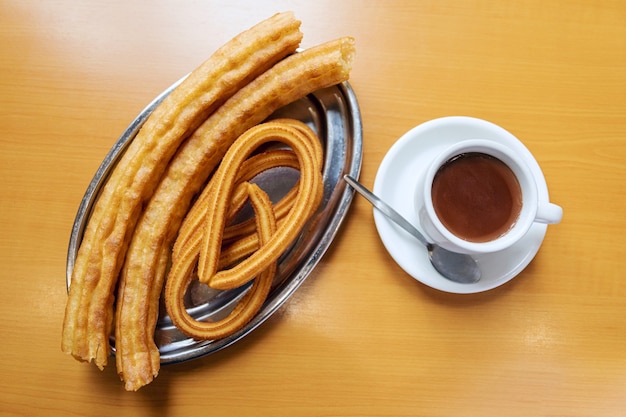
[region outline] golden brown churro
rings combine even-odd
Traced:
[[[94,361],[101,370],[106,364],[110,353],[109,340],[113,316],[114,290],[132,231],[141,212],[142,206],[150,197],[169,161],[183,140],[225,101],[253,79],[297,48],[301,39],[300,24],[290,12],[277,15],[238,35],[214,53],[207,61],[194,71],[156,108],[132,142],[105,185],[92,213],[77,256],[72,276],[63,329],[62,350],[83,361]]]
[[[273,167],[287,167],[298,169],[297,157],[291,150],[277,149],[253,156],[246,160],[239,171],[238,182],[249,181],[263,171]],[[187,239],[197,229],[201,227],[202,221],[206,216],[209,186],[204,188],[197,201],[190,210],[180,228],[175,243],[172,257],[176,258],[181,246],[185,244]],[[248,221],[226,227],[222,240],[229,241],[236,237],[249,234],[255,229],[254,221],[252,218]],[[294,188],[278,202],[274,209],[279,219],[283,217],[293,202],[297,190]],[[299,129],[303,134],[311,135],[312,131],[302,122],[291,119],[278,119],[273,121]],[[321,163],[323,157],[321,148],[313,147],[316,153],[315,159]],[[231,215],[226,222],[231,220]]]
[[[293,151],[285,149],[267,151],[253,156],[246,160],[239,171],[238,183],[247,182],[267,169],[278,167],[287,167],[295,169],[299,168],[297,157]],[[177,257],[181,247],[185,245],[192,234],[201,226],[206,215],[209,186],[205,188],[186,216],[180,228],[173,250],[172,259]],[[224,232],[223,241],[231,241],[256,232],[256,225],[254,219],[250,219],[243,222],[227,226]],[[274,207],[277,219],[283,218],[292,201],[296,190],[292,189]],[[236,195],[231,203],[232,209],[228,216],[227,223],[231,221],[237,209],[241,207],[241,196]]]
[[[199,190],[236,138],[249,128],[261,122],[279,108],[321,88],[329,87],[348,79],[354,52],[354,40],[346,37],[317,46],[289,56],[278,63],[241,89],[227,101],[198,128],[181,147],[173,158],[138,224],[130,245],[122,272],[116,320],[116,354],[118,371],[131,390],[152,380],[143,377],[158,372],[159,356],[153,337],[168,251],[175,238],[181,222],[193,197]],[[139,375],[138,381],[132,382],[130,375]]]
[[[229,149],[218,169],[188,216],[175,245],[172,266],[167,279],[165,294],[166,308],[174,324],[184,333],[197,339],[216,339],[232,334],[245,325],[263,305],[267,292],[254,292],[255,285],[266,285],[267,271],[274,268],[278,258],[298,235],[321,201],[323,190],[321,174],[321,146],[315,134],[306,126],[274,121],[255,126],[239,137]],[[278,228],[266,235],[261,223],[270,221],[275,222],[275,214],[270,216],[258,211],[255,205],[258,236],[258,250],[230,268],[219,271],[223,232],[229,217],[231,197],[247,183],[250,170],[248,166],[242,170],[248,157],[264,143],[280,141],[289,146],[297,157],[301,177],[295,187],[297,191],[293,205]],[[183,297],[192,278],[192,272],[197,264],[201,281],[216,289],[231,289],[242,285],[254,279],[253,288],[226,318],[216,322],[198,322],[186,312],[183,302]],[[204,227],[191,227],[198,224],[200,219],[205,222]],[[269,277],[269,286],[273,277]]]
[[[320,198],[320,190],[311,193],[317,182],[301,183],[272,208],[264,191],[247,183],[251,178],[274,163],[310,171],[310,159],[315,161],[318,173],[321,162],[321,147],[300,144],[295,139],[293,151],[274,151],[242,163],[236,187],[231,190],[233,207],[221,213],[221,232],[227,239],[216,258],[209,240],[180,227],[191,203],[236,139],[249,129],[263,121],[277,109],[319,89],[348,80],[354,53],[354,40],[348,36],[295,54],[302,37],[299,21],[290,13],[279,13],[234,37],[195,70],[157,106],[119,160],[103,188],[90,215],[74,265],[63,327],[62,350],[79,360],[93,362],[101,369],[106,365],[111,351],[109,341],[115,313],[115,341],[117,370],[127,390],[135,390],[152,381],[159,371],[160,357],[154,338],[161,294],[170,259],[189,259],[197,248],[204,277],[217,287],[226,288],[244,281],[243,274],[255,273],[255,282],[219,332],[213,331],[213,336],[229,332],[250,320],[267,295],[276,268],[274,256],[283,246],[283,240],[292,239],[302,225],[304,206],[316,205]],[[223,227],[246,200],[250,200],[257,214],[254,221]],[[278,130],[284,129],[310,139],[310,128],[284,119]],[[205,209],[201,215],[191,215],[192,220],[214,218]],[[180,229],[181,239],[171,256],[172,246]]]

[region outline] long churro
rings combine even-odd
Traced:
[[[153,337],[168,251],[192,199],[236,138],[249,128],[261,122],[277,109],[321,88],[329,87],[348,79],[354,52],[354,39],[345,37],[293,54],[279,62],[240,90],[228,100],[197,129],[181,147],[172,160],[139,222],[128,251],[122,274],[118,302],[116,326],[116,354],[118,371],[123,379],[127,381],[127,388],[134,389],[150,381],[143,376],[158,373],[159,355]],[[141,375],[136,382],[132,382],[133,374]]]
[[[303,125],[298,127],[278,121],[254,126],[234,142],[223,159],[218,169],[189,214],[177,240],[165,290],[166,307],[172,321],[182,332],[197,339],[216,339],[232,334],[245,325],[261,307],[268,293],[258,294],[254,289],[258,282],[265,286],[266,271],[275,267],[278,258],[298,235],[321,201],[323,190],[321,174],[321,145],[312,131]],[[300,174],[295,199],[283,222],[270,234],[266,235],[260,222],[275,221],[275,217],[257,211],[256,216],[258,235],[258,250],[228,269],[219,270],[222,245],[222,235],[229,217],[231,197],[247,183],[248,175],[241,173],[240,169],[254,150],[271,141],[279,141],[289,146],[297,157]],[[183,303],[183,297],[192,278],[192,271],[197,267],[200,281],[219,289],[232,289],[255,279],[252,289],[244,298],[227,317],[216,322],[204,322],[196,320],[188,314]],[[199,220],[204,220],[204,227],[191,227],[198,224]]]
[[[238,35],[219,49],[203,64],[186,78],[154,111],[130,145],[105,185],[92,213],[77,256],[72,276],[63,329],[62,350],[82,361],[93,361],[101,370],[106,364],[110,353],[109,340],[113,317],[114,291],[131,234],[144,204],[151,195],[167,165],[182,141],[231,96],[282,58],[295,51],[301,40],[300,24],[290,12],[275,16]],[[154,324],[153,314],[148,320],[149,325]]]

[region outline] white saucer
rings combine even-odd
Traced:
[[[528,149],[512,134],[500,127],[489,122],[475,118],[456,116],[436,119],[424,123],[414,128],[401,137],[390,149],[384,158],[378,170],[373,191],[421,230],[415,205],[417,183],[434,156],[459,140],[482,138],[500,142],[521,153],[529,155],[532,162],[529,167],[537,180],[539,197],[548,201],[548,191],[543,173]],[[519,274],[532,260],[541,246],[548,226],[536,222],[518,244],[500,252],[482,255],[476,257],[482,272],[481,280],[473,284],[461,284],[449,281],[436,272],[429,261],[427,252],[422,244],[374,209],[374,220],[381,239],[387,250],[400,267],[410,275],[424,284],[439,290],[454,293],[475,293],[490,290],[507,282]]]

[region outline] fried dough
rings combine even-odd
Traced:
[[[289,124],[274,121],[255,126],[242,135],[229,149],[216,172],[202,194],[207,198],[200,198],[189,213],[189,222],[197,224],[199,218],[206,223],[201,227],[185,228],[177,240],[165,291],[165,301],[168,314],[178,329],[189,336],[198,339],[215,339],[225,337],[242,328],[262,306],[266,296],[246,296],[227,317],[216,322],[197,321],[186,312],[183,297],[192,278],[192,271],[198,266],[199,280],[214,288],[230,289],[240,286],[254,279],[253,289],[258,280],[265,280],[265,271],[275,267],[277,260],[300,232],[317,208],[322,198],[323,186],[321,171],[321,144],[313,132],[303,124],[297,128]],[[282,142],[290,147],[297,157],[300,173],[295,200],[284,221],[270,236],[258,236],[258,250],[232,267],[219,271],[223,231],[229,218],[231,197],[248,184],[246,176],[241,174],[240,169],[252,152],[270,141]],[[258,230],[260,221],[275,221],[275,215],[270,219],[258,218],[266,215],[258,212],[255,217]],[[226,277],[219,276],[225,273]]]
[[[127,388],[137,387],[149,382],[150,378],[132,382],[128,376],[136,373],[137,369],[150,368],[151,372],[141,371],[140,375],[156,375],[158,371],[159,355],[153,339],[168,252],[193,197],[199,190],[236,138],[271,115],[275,110],[319,89],[338,84],[348,79],[354,54],[354,40],[348,36],[316,46],[286,57],[241,89],[204,122],[183,144],[169,165],[152,198],[149,202],[133,237],[122,273],[116,323],[116,356],[118,371],[127,384]]]
[[[110,353],[109,340],[113,318],[114,291],[133,229],[144,205],[150,197],[167,165],[183,140],[195,130],[201,123],[230,97],[285,56],[295,51],[301,40],[300,24],[291,13],[281,13],[238,35],[215,52],[208,60],[195,70],[156,108],[127,149],[104,186],[92,213],[79,248],[72,276],[63,328],[62,350],[82,361],[93,361],[101,369],[106,365]]]

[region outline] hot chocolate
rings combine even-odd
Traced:
[[[434,178],[432,189],[432,198],[435,211],[438,217],[447,229],[460,238],[472,242],[486,242],[496,239],[506,233],[517,221],[522,205],[522,191],[515,175],[507,165],[495,157],[480,152],[469,152],[455,156],[442,165]]]

